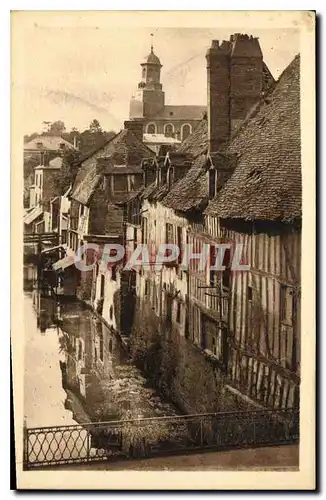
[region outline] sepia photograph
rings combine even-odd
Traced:
[[[281,489],[314,488],[315,357],[314,263],[304,247],[315,243],[314,56],[315,12],[224,12],[18,12],[12,12],[12,219],[15,259],[12,282],[17,284],[12,300],[20,305],[12,315],[12,338],[15,421],[15,456],[19,487],[25,488],[88,489],[175,489]],[[127,473],[153,472],[151,487],[145,478]],[[213,473],[207,481],[203,473]]]

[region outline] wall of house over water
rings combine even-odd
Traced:
[[[301,233],[300,228],[289,224],[261,222],[251,223],[223,221],[218,225],[216,219],[209,217],[207,221],[207,232],[214,238],[218,235],[226,241],[243,245],[242,264],[249,264],[249,270],[241,272],[231,272],[229,295],[227,373],[231,385],[263,406],[277,409],[293,407],[299,405],[300,363],[300,295]]]
[[[135,360],[145,371],[159,390],[185,413],[226,411],[249,407],[248,403],[229,391],[224,382],[224,375],[218,360],[201,351],[201,347],[195,345],[189,337],[190,328],[189,319],[188,273],[180,269],[180,260],[156,269],[153,264],[157,250],[162,243],[174,243],[183,248],[188,239],[188,232],[192,222],[159,203],[154,204],[144,202],[142,229],[142,243],[147,244],[149,249],[149,265],[138,269],[136,280],[136,304],[131,339],[131,353]],[[132,239],[132,231],[127,229],[128,241]]]
[[[216,360],[207,356],[188,339],[184,335],[180,335],[180,326],[177,322],[177,308],[172,308],[172,317],[170,325],[168,319],[162,320],[156,313],[151,302],[144,299],[138,299],[137,303],[131,340],[131,352],[135,363],[142,368],[161,393],[178,407],[182,412],[191,413],[226,411],[245,409],[252,406],[229,391],[224,382],[224,376]],[[187,318],[185,313],[181,321],[186,324]],[[165,301],[172,300],[166,294]]]

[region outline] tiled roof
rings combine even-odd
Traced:
[[[182,143],[178,151],[183,153],[187,153],[195,157],[206,152],[207,152],[208,143],[207,136],[208,132],[207,123],[207,119],[208,118],[204,117],[194,130],[192,134],[187,137]]]
[[[290,65],[284,70],[272,92],[261,104],[241,128],[228,148],[228,152],[238,155],[237,166],[229,181],[225,184],[216,198],[209,203],[206,213],[224,218],[238,218],[252,220],[274,220],[289,221],[301,217],[301,154],[300,131],[300,57],[296,56]]]
[[[167,105],[152,119],[155,120],[189,120],[202,120],[203,115],[206,111],[206,106],[194,105]]]
[[[193,165],[185,177],[175,184],[171,190],[163,200],[164,205],[175,210],[186,212],[189,210],[204,208],[203,201],[208,197],[208,182],[206,182],[207,177],[206,172],[206,166],[207,164],[206,155],[199,155],[195,160]]]
[[[41,135],[24,144],[24,150],[47,150],[56,151],[61,150],[60,144],[64,144],[67,149],[74,149],[74,145],[67,141],[60,136],[46,135]],[[38,146],[39,143],[42,143],[42,146]]]
[[[101,158],[105,158],[111,163],[112,167],[122,168],[126,167],[131,168],[140,166],[142,159],[154,156],[154,153],[145,145],[129,130],[122,130],[103,146],[82,161],[81,165],[74,184],[71,197],[83,204],[87,205],[99,182],[102,176],[97,166],[97,159]]]

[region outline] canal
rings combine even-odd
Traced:
[[[117,420],[121,419],[173,415],[177,413],[174,407],[160,397],[140,371],[130,360],[127,350],[118,337],[82,302],[72,299],[61,300],[60,311],[61,320],[59,326],[54,323],[55,312],[58,312],[56,302],[50,297],[41,297],[34,291],[25,293],[24,303],[25,309],[25,416],[27,427],[51,426],[99,421]]]

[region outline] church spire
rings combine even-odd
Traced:
[[[151,38],[151,53],[154,53],[153,41],[154,35],[153,33],[150,34]]]

